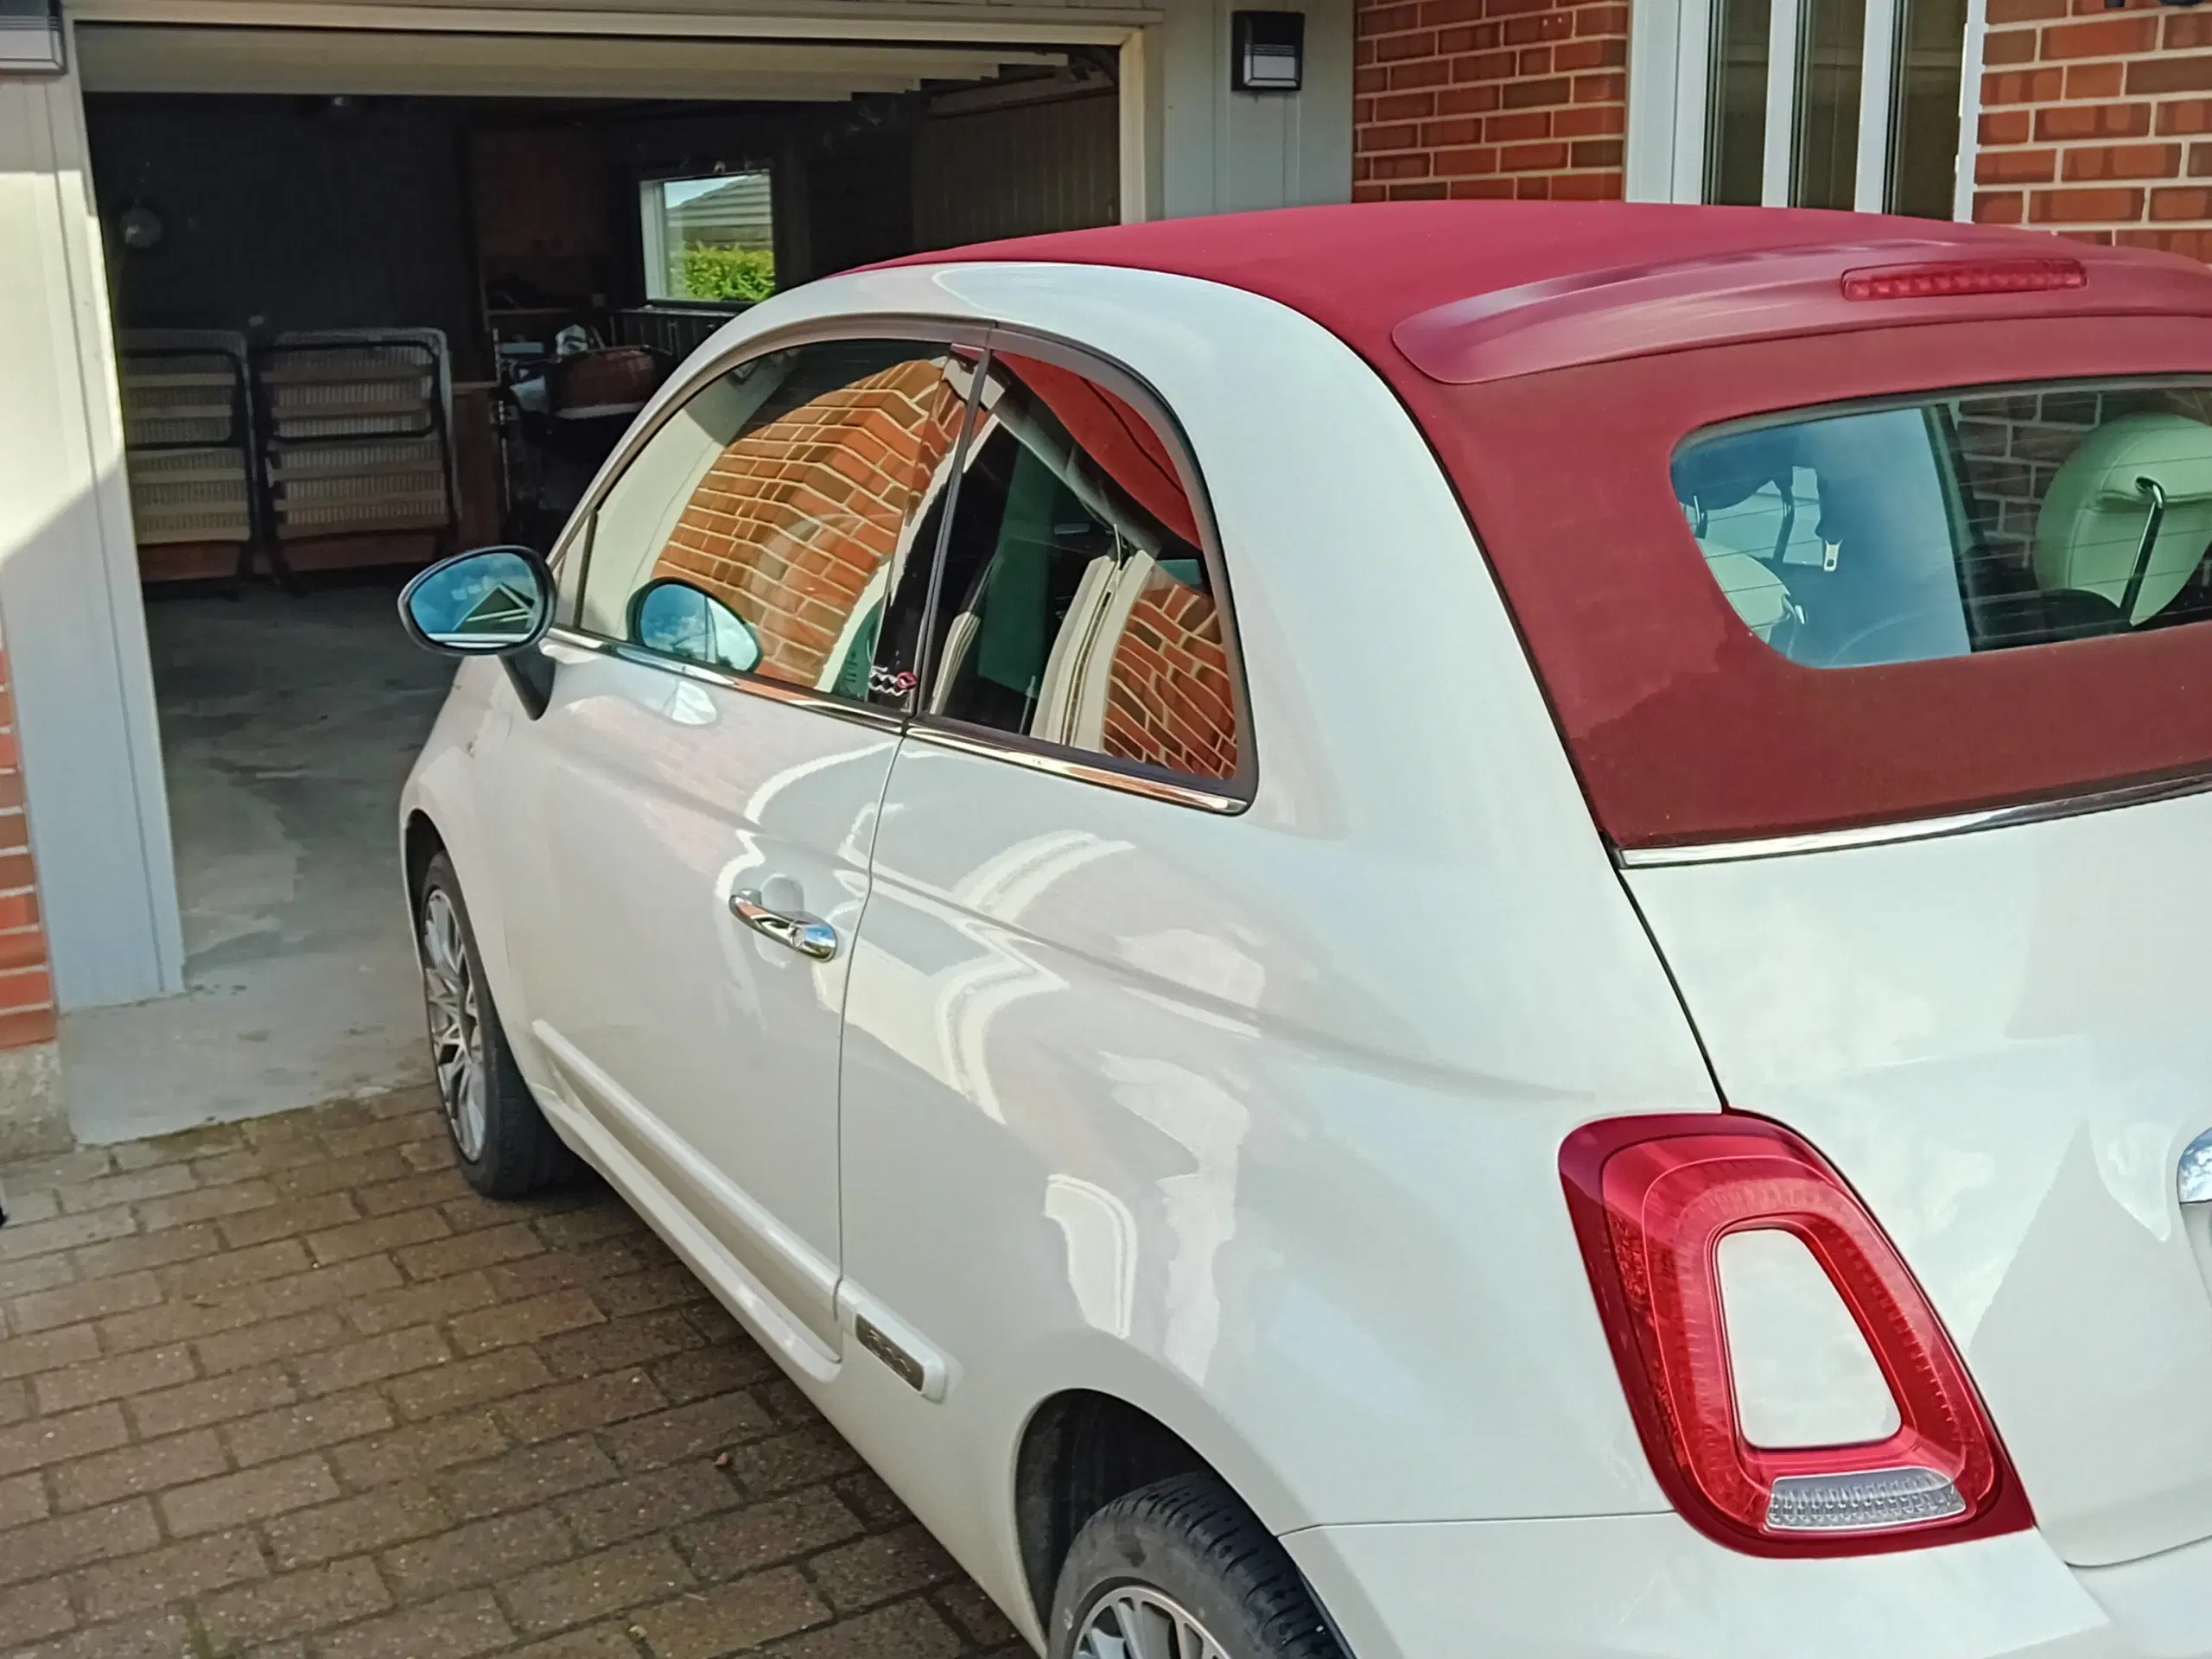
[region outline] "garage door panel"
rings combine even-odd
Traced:
[[[256,93],[808,100],[915,90],[927,80],[987,79],[1015,65],[1058,65],[1065,54],[1031,49],[824,44],[789,41],[301,29],[274,29],[97,23],[79,25],[76,40],[84,86],[92,92]]]

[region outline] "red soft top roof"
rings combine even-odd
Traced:
[[[1298,208],[1150,222],[1018,238],[914,256],[898,264],[1036,261],[1145,269],[1220,283],[1273,299],[1302,313],[1344,340],[1394,381],[1409,359],[1433,378],[1450,380],[1448,341],[1427,351],[1400,327],[1433,313],[1444,326],[1466,302],[1514,290],[1544,292],[1601,275],[1681,274],[1738,313],[1745,266],[1758,256],[1814,251],[1832,252],[1838,274],[1845,266],[1977,258],[2080,257],[2097,270],[2100,290],[2110,291],[2113,276],[2178,277],[2212,295],[2201,266],[2175,257],[2062,243],[2046,233],[1840,212],[1675,205],[1484,200],[1383,203]],[[1637,301],[1632,283],[1593,291],[1576,309],[1582,319]],[[1878,308],[1886,323],[1903,320],[1892,305]],[[2029,307],[2049,307],[2050,296],[2028,296]]]
[[[1672,455],[1688,434],[1749,416],[1947,388],[2018,387],[2031,422],[2040,387],[2091,378],[2212,374],[2212,272],[2174,257],[2068,243],[2036,232],[1835,213],[1659,205],[1444,201],[1298,209],[1062,233],[931,254],[906,264],[1016,260],[1147,269],[1236,286],[1293,308],[1342,339],[1389,381],[1423,429],[1475,526],[1545,686],[1601,829],[1623,849],[1727,841],[1929,817],[2212,768],[2212,625],[1957,658],[1843,669],[1803,667],[1770,648],[1746,627],[1711,576],[1671,484]],[[1980,284],[1961,296],[1897,282],[1897,268],[1935,266]],[[1894,292],[1847,298],[1845,276],[1873,269]],[[2156,707],[2160,719],[2115,721],[2110,711]]]

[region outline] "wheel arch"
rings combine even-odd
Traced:
[[[423,883],[430,860],[446,849],[445,840],[428,812],[418,806],[409,812],[403,832],[403,863],[406,893],[411,915],[421,905]]]

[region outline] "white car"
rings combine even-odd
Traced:
[[[638,1206],[1043,1651],[1090,1659],[2176,1659],[2212,1654],[2212,276],[2183,261],[1951,225],[1754,210],[1442,202],[1313,210],[1073,233],[841,276],[761,303],[717,334],[643,414],[550,556],[491,549],[425,572],[403,602],[418,639],[468,660],[404,795],[402,828],[440,1083],[464,1168],[485,1193],[519,1195],[584,1159]]]

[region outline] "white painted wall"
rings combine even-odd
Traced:
[[[0,627],[10,661],[33,842],[59,1005],[64,1009],[141,1000],[181,988],[181,955],[168,823],[122,454],[122,434],[107,299],[77,84],[70,79],[0,79]]]
[[[1153,147],[1154,200],[1166,217],[1349,200],[1351,187],[1354,37],[1352,0],[1284,0],[1278,7],[1307,14],[1304,87],[1299,93],[1236,93],[1230,90],[1230,15],[1236,0],[1175,0],[1163,24],[1148,32],[1153,57],[1147,66],[1161,91],[1149,111],[1157,139]]]

